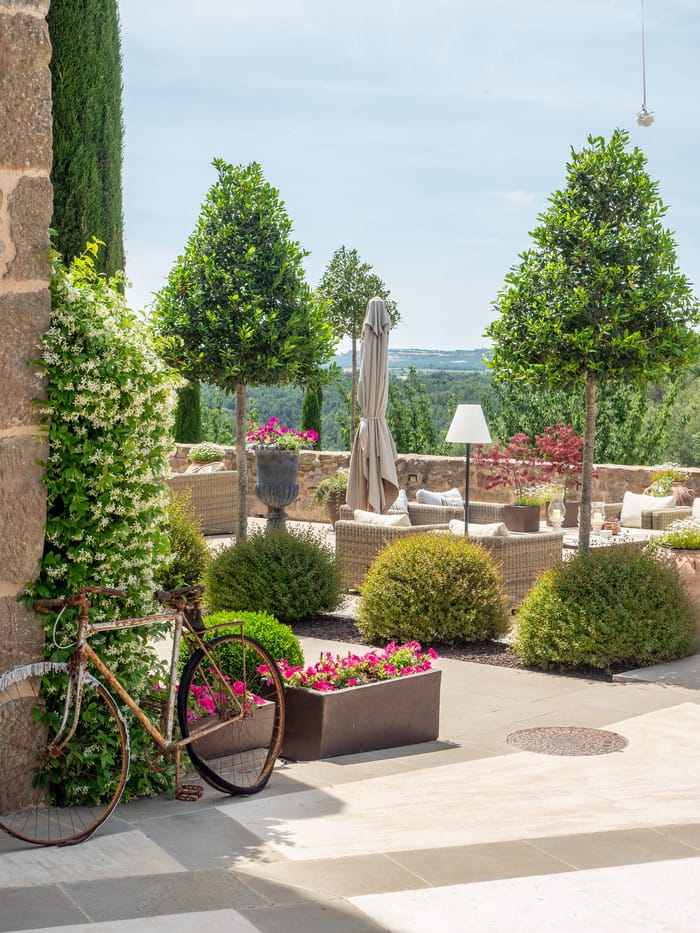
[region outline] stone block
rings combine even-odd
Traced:
[[[15,254],[8,267],[8,275],[16,281],[36,280],[48,283],[50,276],[49,241],[48,232],[51,222],[53,207],[53,189],[48,177],[27,176],[20,179],[12,192],[7,198],[10,223],[10,233],[13,242]]]
[[[5,169],[39,169],[49,173],[52,165],[52,123],[50,62],[51,50],[47,24],[43,17],[24,12],[12,12],[18,5],[0,2],[0,60],[3,64],[0,74],[0,165]],[[37,13],[44,13],[48,3],[36,3]],[[22,3],[24,8],[32,4]]]
[[[41,619],[14,596],[0,596],[0,673],[14,666],[43,658],[44,648],[44,633]]]
[[[32,403],[32,399],[42,397],[44,393],[44,380],[35,367],[30,366],[30,361],[39,357],[38,336],[48,328],[51,302],[49,290],[45,289],[35,292],[20,292],[0,295],[0,397],[2,401],[0,408],[0,433],[21,425],[38,425],[40,417],[39,407]]]
[[[45,458],[47,454],[46,443],[36,435],[22,434],[13,436],[0,436],[0,514],[2,518],[2,533],[0,537],[0,596],[13,596],[22,591],[28,582],[36,578],[38,570],[38,563],[43,551],[46,508],[46,496],[42,481],[43,471],[37,462],[37,458]]]

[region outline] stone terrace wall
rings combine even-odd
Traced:
[[[50,313],[48,235],[52,214],[52,189],[49,177],[52,163],[52,129],[50,59],[51,50],[46,19],[50,0],[0,0],[0,225],[0,670],[42,654],[43,636],[41,624],[16,599],[36,573],[43,546],[45,523],[45,496],[37,459],[46,456],[45,444],[40,440],[39,415],[31,400],[42,394],[42,381],[27,364],[38,355],[37,341],[48,326]]]
[[[400,485],[407,490],[409,500],[414,500],[416,491],[421,488],[443,491],[457,486],[464,494],[465,466],[464,457],[451,457],[398,455],[397,468]],[[324,517],[321,509],[311,507],[310,501],[314,491],[321,479],[333,475],[338,467],[348,467],[350,456],[348,452],[301,451],[299,462],[300,496],[286,509],[291,518],[312,521],[323,521]],[[594,482],[593,497],[610,502],[620,502],[626,490],[640,493],[648,486],[651,468],[644,466],[623,466],[606,464],[597,466],[599,477]],[[485,472],[472,465],[470,472],[470,499],[485,501],[511,501],[508,490],[501,488],[484,490]],[[247,451],[247,460],[249,487],[248,511],[250,516],[264,515],[266,508],[254,495],[255,473],[254,451]],[[174,472],[183,472],[188,464],[188,453],[192,445],[178,445],[170,462]],[[689,486],[700,494],[700,469],[689,469]],[[236,453],[234,447],[225,447],[225,462],[228,468],[235,469]]]

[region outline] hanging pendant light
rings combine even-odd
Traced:
[[[646,92],[645,46],[644,23],[644,0],[640,0],[641,8],[642,55],[643,96],[643,102],[642,109],[636,114],[636,121],[638,125],[645,127],[652,125],[654,121],[654,114],[647,109]]]

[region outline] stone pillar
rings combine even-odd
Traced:
[[[36,575],[43,546],[46,511],[42,472],[36,461],[48,454],[39,429],[40,414],[31,399],[42,396],[43,382],[28,363],[38,356],[38,339],[48,329],[50,311],[48,233],[52,215],[52,128],[50,59],[51,51],[46,18],[50,0],[0,0],[0,237],[0,671],[42,654],[43,631],[34,614],[27,612],[16,598]]]

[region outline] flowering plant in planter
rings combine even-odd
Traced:
[[[318,440],[318,434],[312,429],[305,432],[300,432],[284,426],[277,417],[273,416],[264,425],[258,425],[251,421],[248,426],[247,442],[256,447],[267,447],[281,449],[298,450],[305,448],[311,448]]]
[[[507,445],[496,444],[484,450],[479,448],[473,458],[474,464],[487,468],[489,473],[484,482],[485,490],[501,486],[512,486],[516,504],[521,505],[533,505],[533,497],[537,499],[536,505],[542,500],[532,492],[539,479],[541,462],[537,449],[529,435],[520,433],[510,437]]]
[[[361,656],[349,652],[347,656],[332,656],[330,652],[323,653],[315,664],[307,667],[289,665],[283,658],[277,663],[286,686],[304,688],[320,692],[330,692],[376,681],[393,679],[429,670],[438,655],[432,648],[424,653],[419,643],[414,641],[400,646],[390,642],[383,651],[374,650]],[[262,675],[267,671],[262,665],[258,670]]]
[[[650,540],[647,548],[652,551],[664,547],[682,550],[700,550],[700,520],[691,517],[686,519],[680,519],[673,522],[663,531]]]
[[[206,716],[216,714],[222,703],[229,705],[232,699],[228,693],[213,692],[208,684],[199,685],[193,684],[190,687],[190,695],[191,701],[188,706],[187,717],[189,723],[194,723]],[[265,705],[265,701],[259,696],[246,689],[245,683],[239,680],[234,681],[226,675],[222,675],[224,680],[231,688],[232,692],[247,713],[254,707],[259,707]],[[155,691],[163,690],[160,684],[155,684]],[[211,674],[217,674],[212,669]]]
[[[564,498],[569,498],[569,490],[577,490],[581,484],[582,472],[582,453],[584,438],[576,434],[571,426],[558,424],[553,427],[546,427],[541,435],[536,436],[535,440],[538,456],[542,458],[541,473],[550,482],[564,487]],[[595,469],[592,474],[594,479],[598,477],[598,473]]]

